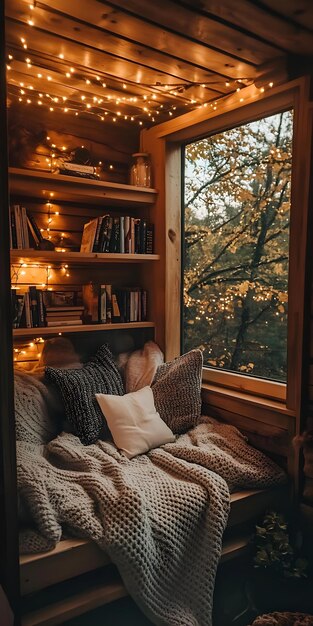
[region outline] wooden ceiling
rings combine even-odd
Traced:
[[[313,57],[313,0],[307,0],[138,0],[50,0],[45,2],[26,0],[6,0],[6,21],[8,80],[8,94],[10,100],[74,115],[136,124],[146,127],[184,113],[202,105],[215,106],[224,96],[256,81],[261,75],[270,76],[270,68],[283,61],[290,62],[301,72],[304,58]]]

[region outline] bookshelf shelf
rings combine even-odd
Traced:
[[[18,264],[24,263],[54,264],[59,265],[66,263],[77,266],[87,266],[95,264],[100,265],[98,264],[143,263],[156,261],[160,260],[160,256],[155,254],[133,254],[111,253],[91,253],[69,252],[44,251],[29,249],[22,250],[20,249],[11,250],[11,264]]]
[[[105,205],[107,203],[114,204],[137,205],[149,205],[155,202],[157,194],[157,190],[144,187],[140,187],[110,182],[94,180],[39,171],[14,168],[9,168],[10,180],[10,194],[24,197],[38,197],[45,201],[49,200],[54,202],[63,201],[88,203]]]
[[[131,322],[127,323],[100,324],[64,326],[59,327],[19,328],[13,330],[13,338],[40,337],[44,338],[48,336],[69,333],[95,332],[115,330],[145,328],[155,328],[155,322]]]

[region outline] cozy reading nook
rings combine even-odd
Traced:
[[[228,2],[162,0],[156,6],[135,0],[77,2],[58,0],[49,3],[7,0],[1,8],[1,66],[0,165],[0,409],[1,413],[0,522],[0,583],[18,626],[151,623],[248,626],[263,610],[254,587],[252,534],[267,511],[285,512],[298,539],[282,569],[303,580],[308,568],[294,565],[299,551],[312,568],[312,312],[311,308],[312,98],[313,16],[311,2]],[[310,595],[304,586],[282,606],[278,590],[267,610],[313,613]],[[270,563],[265,562],[265,577],[271,575]],[[273,514],[281,532],[285,524]]]

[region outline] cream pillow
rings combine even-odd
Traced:
[[[170,429],[161,418],[155,407],[153,395],[151,388],[147,386],[139,390],[120,396],[104,394],[95,394],[98,402],[112,435],[115,445],[130,459],[139,454],[144,453],[151,449],[167,443],[175,441],[175,437]]]

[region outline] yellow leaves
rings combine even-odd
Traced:
[[[279,305],[278,307],[278,311],[281,313],[284,313],[285,311],[285,309],[283,305]]]
[[[280,302],[288,302],[288,293],[286,292],[278,292],[277,296]]]
[[[246,294],[248,290],[250,285],[249,281],[245,281],[239,285],[238,288],[239,292],[241,295],[245,295]]]

